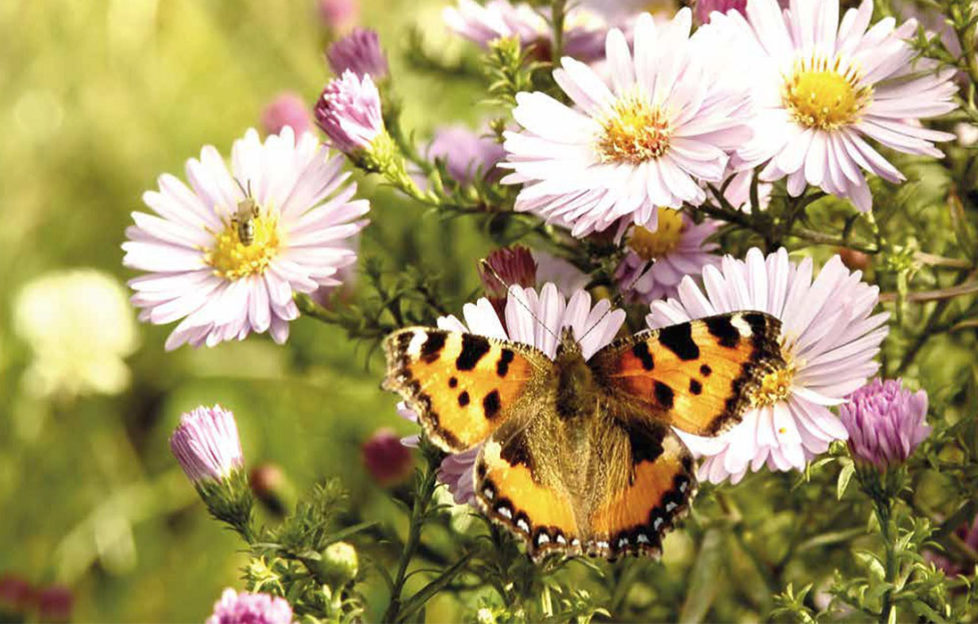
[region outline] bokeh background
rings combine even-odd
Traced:
[[[38,587],[61,585],[72,590],[75,621],[201,621],[223,588],[237,584],[244,558],[236,537],[211,520],[168,451],[167,438],[182,413],[200,404],[221,403],[236,412],[248,462],[276,462],[299,491],[326,476],[339,476],[365,515],[399,517],[363,469],[359,446],[379,425],[412,432],[394,413],[394,397],[379,391],[380,358],[338,330],[307,319],[293,323],[290,345],[281,348],[262,336],[212,349],[163,351],[168,328],[135,324],[135,311],[118,304],[123,283],[134,274],[121,267],[121,245],[132,211],[142,209],[140,197],[164,171],[183,177],[183,163],[208,142],[227,155],[232,141],[259,124],[262,110],[279,92],[294,91],[311,104],[330,76],[322,55],[331,35],[313,0],[45,0],[0,1],[0,119],[5,132],[0,154],[0,575],[14,575]],[[404,66],[405,26],[418,24],[431,44],[450,57],[467,47],[444,32],[438,2],[363,0],[357,22],[377,29],[389,54],[407,125],[424,141],[436,124],[457,120],[475,125],[487,111],[475,105],[481,97],[477,83],[460,79],[450,84]],[[462,297],[478,284],[472,259],[484,253],[485,239],[464,223],[441,224],[366,180],[362,192],[373,199],[372,222],[362,241],[365,253],[380,249],[402,255],[450,280]],[[95,269],[113,278],[119,285],[78,273],[51,278],[76,267]],[[98,358],[99,348],[114,340],[117,353]],[[433,227],[415,227],[429,217]]]

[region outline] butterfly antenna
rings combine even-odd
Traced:
[[[655,260],[648,260],[641,269],[626,287],[620,288],[611,303],[609,307],[583,334],[578,340],[580,342],[593,330],[598,327],[607,315],[613,310],[621,306],[624,300],[624,293],[629,292],[646,273],[651,269],[654,264]]]
[[[527,302],[522,299],[523,293],[521,289],[520,296],[515,297],[516,300],[531,316],[544,330],[556,339],[559,344],[560,337],[543,322],[530,307]],[[486,259],[482,259],[479,264],[482,269],[486,271],[500,283],[506,290],[508,296],[511,290],[511,285],[507,284],[503,279],[488,262]]]
[[[246,197],[250,196],[250,179],[248,182],[248,191],[245,188],[237,177],[231,176],[241,191]]]

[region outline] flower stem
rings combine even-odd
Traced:
[[[874,498],[875,512],[880,526],[881,536],[884,541],[885,553],[885,581],[890,584],[895,583],[897,574],[897,566],[895,548],[895,537],[891,523],[892,500],[886,494]],[[891,620],[891,611],[895,609],[893,602],[893,589],[887,589],[882,598],[882,606],[880,614],[880,624],[885,624]]]
[[[435,458],[430,458],[426,467],[420,476],[417,492],[413,502],[407,539],[401,553],[389,603],[384,615],[382,621],[392,623],[398,621],[402,603],[402,590],[407,577],[407,572],[409,565],[420,542],[421,531],[437,484],[437,462]]]

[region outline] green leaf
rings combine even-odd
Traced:
[[[724,536],[720,529],[712,528],[705,533],[697,558],[690,573],[687,594],[679,618],[680,622],[698,623],[703,621],[718,592],[718,571],[722,564],[722,554],[724,543]]]
[[[851,460],[844,463],[839,475],[837,485],[837,500],[841,500],[843,497],[850,481],[855,471],[855,464]]]

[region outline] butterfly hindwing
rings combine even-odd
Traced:
[[[531,347],[472,334],[429,328],[416,327],[396,331],[383,341],[389,370],[382,387],[399,392],[408,405],[415,410],[429,439],[446,452],[461,452],[474,446],[485,439],[517,411],[517,405],[531,396],[530,389],[540,373],[552,369],[552,362],[543,354]]]
[[[765,313],[748,311],[719,315],[640,333],[614,342],[595,354],[590,363],[598,382],[608,395],[661,421],[693,434],[715,436],[737,424],[765,374],[783,367],[779,341],[781,321]]]
[[[491,519],[506,526],[525,543],[530,557],[537,561],[550,552],[580,553],[582,541],[576,515],[576,501],[559,474],[559,443],[548,434],[547,418],[541,414],[538,418],[521,422],[514,420],[503,425],[483,446],[475,466],[475,487],[476,499],[483,512]]]
[[[626,555],[660,556],[663,536],[688,512],[688,503],[696,489],[693,459],[687,448],[668,425],[649,420],[631,419],[627,421],[605,418],[608,446],[614,449],[613,463],[600,484],[595,484],[597,499],[589,506],[588,537],[584,545],[586,553],[611,559]]]

